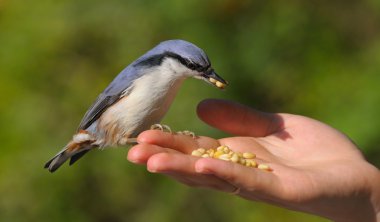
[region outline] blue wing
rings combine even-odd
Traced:
[[[77,130],[84,130],[91,126],[107,109],[118,101],[125,96],[129,94],[130,90],[135,79],[142,75],[131,65],[123,70],[110,84],[97,98],[95,101],[85,114]]]

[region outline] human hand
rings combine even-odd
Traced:
[[[260,112],[235,103],[221,100],[206,100],[198,105],[198,114],[201,119],[210,125],[237,136],[217,140],[212,138],[200,136],[195,139],[187,136],[169,134],[154,130],[146,131],[140,134],[138,138],[139,144],[131,148],[128,154],[128,159],[134,163],[146,164],[149,171],[167,175],[178,181],[194,187],[205,187],[232,193],[239,187],[238,195],[246,199],[266,202],[290,209],[311,213],[339,221],[373,221],[380,220],[380,174],[377,168],[366,162],[359,150],[345,135],[325,124],[306,117],[288,114],[273,114]],[[257,162],[269,165],[273,171],[268,172],[217,159],[196,157],[189,155],[195,148],[215,148],[221,145],[226,145],[236,152],[251,152],[257,154]]]

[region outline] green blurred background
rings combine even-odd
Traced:
[[[195,106],[203,99],[212,97],[231,99],[265,111],[295,113],[312,117],[327,123],[348,134],[358,145],[373,164],[380,167],[380,118],[380,0],[298,1],[198,0],[126,1],[118,0],[102,1],[98,0],[70,1],[42,0],[38,1],[0,0],[0,139],[1,143],[0,166],[0,221],[249,221],[327,221],[318,217],[286,210],[260,203],[249,202],[230,195],[209,190],[188,188],[163,176],[148,173],[144,167],[131,164],[125,159],[127,148],[92,152],[72,167],[65,166],[52,175],[43,169],[43,164],[69,140],[86,110],[96,97],[125,66],[162,40],[180,38],[193,42],[207,52],[217,72],[231,83],[227,90],[220,91],[197,80],[187,80],[163,122],[177,130],[190,129],[199,134],[219,138],[227,135],[202,123],[195,115]]]

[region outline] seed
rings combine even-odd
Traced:
[[[248,163],[249,162],[251,167],[257,167],[257,162],[252,159],[246,159],[246,163]]]
[[[214,158],[218,158],[220,156],[224,154],[222,151],[216,151],[213,156]]]
[[[225,86],[225,84],[219,81],[218,81],[214,84],[219,88],[224,88]]]
[[[215,150],[213,149],[207,149],[206,153],[215,152]]]
[[[199,148],[197,150],[201,153],[203,154],[207,151],[203,148]]]
[[[202,155],[201,151],[200,153],[199,150],[195,150],[193,151],[192,151],[191,155],[201,157]]]
[[[271,169],[268,165],[264,164],[259,164],[258,167],[258,169],[269,171],[271,171]]]
[[[240,164],[245,165],[246,161],[246,159],[240,158],[239,161]]]
[[[246,152],[242,154],[244,158],[248,159],[252,159],[256,157],[256,155],[252,153],[250,153]]]
[[[219,82],[215,79],[210,77],[209,80],[210,82],[216,84],[214,83]]]
[[[232,154],[232,157],[230,158],[232,162],[237,163],[239,160],[239,158],[237,154],[236,153]]]
[[[210,155],[208,154],[204,154],[202,155],[201,156],[201,157],[206,158],[210,157]]]
[[[251,166],[251,162],[247,161],[245,162],[245,166],[250,167]]]
[[[226,161],[230,161],[230,156],[229,158],[228,154],[223,154],[219,156],[218,159],[225,160]]]
[[[224,151],[224,146],[223,145],[218,147],[217,146],[217,151],[225,152]]]
[[[230,150],[227,146],[223,146],[223,152],[227,154],[231,151]]]

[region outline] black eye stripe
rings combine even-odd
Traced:
[[[204,72],[211,66],[209,65],[205,67],[202,66],[196,63],[192,62],[188,60],[186,60],[186,63],[184,65],[189,68],[189,69],[198,71],[199,72]]]
[[[165,52],[165,53],[157,55],[154,55],[150,57],[138,62],[135,66],[140,66],[138,65],[151,67],[161,65],[163,59],[168,57],[176,59],[182,64],[188,68],[192,70],[195,70],[199,72],[203,72],[207,70],[210,66],[210,64],[206,67],[202,67],[202,66],[187,59],[186,59],[175,53],[169,52]]]

